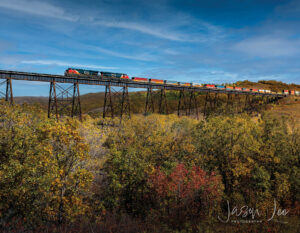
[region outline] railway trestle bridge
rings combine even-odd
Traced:
[[[199,117],[200,111],[205,116],[209,115],[212,109],[217,107],[220,96],[225,97],[226,108],[232,107],[234,103],[238,103],[240,111],[252,112],[257,110],[256,105],[258,102],[266,106],[270,103],[274,103],[285,96],[282,94],[266,93],[262,93],[234,90],[218,89],[214,89],[203,87],[181,86],[166,84],[162,84],[141,82],[137,82],[130,79],[125,79],[93,77],[72,77],[61,75],[57,75],[34,73],[0,70],[0,97],[11,104],[14,102],[13,93],[12,80],[24,80],[31,81],[48,82],[50,86],[48,106],[48,118],[53,116],[59,119],[59,116],[65,114],[73,117],[78,116],[81,120],[82,114],[79,85],[96,85],[105,86],[104,102],[102,114],[103,118],[120,116],[119,117],[129,116],[132,114],[130,96],[127,88],[137,88],[147,90],[144,106],[144,114],[154,113],[169,114],[167,92],[172,91],[176,92],[177,112],[178,116],[185,115],[193,115]],[[204,102],[201,110],[199,104],[198,96],[202,96]],[[70,84],[67,88],[62,86],[62,83]]]

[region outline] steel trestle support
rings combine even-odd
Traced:
[[[257,106],[259,103],[260,99],[256,98],[258,97],[254,95],[247,95],[245,99],[244,112],[245,110],[248,114],[256,112],[256,113],[260,112],[258,110],[258,106]]]
[[[161,89],[160,93],[159,108],[159,113],[162,114],[168,114],[168,107],[166,93],[165,87],[164,89]]]
[[[53,82],[50,83],[50,88],[48,106],[48,116],[49,118],[54,114],[57,120],[58,119],[60,115],[68,115],[72,117],[77,116],[78,116],[81,121],[82,119],[81,103],[80,99],[79,84],[75,83],[69,87],[65,88],[53,81]]]
[[[0,87],[3,86],[5,86],[5,90],[4,92],[0,90],[0,99],[2,99],[2,97],[5,101],[10,103],[10,105],[13,105],[13,95],[12,86],[12,82],[11,78],[7,78],[7,79],[1,82],[0,83]]]
[[[205,99],[204,109],[203,111],[204,117],[206,117],[210,115],[211,115],[212,112],[216,107],[218,99],[218,93],[215,93],[213,97],[210,92],[207,92]]]
[[[121,121],[124,116],[126,116],[131,117],[130,100],[128,90],[128,86],[123,87],[122,86],[120,90],[113,89],[109,83],[105,88],[105,92],[103,110],[103,115],[102,113],[103,118],[109,117],[113,118],[119,114]]]
[[[196,93],[195,91],[191,91],[190,93],[189,104],[189,108],[188,115],[190,116],[194,114],[198,120],[199,118],[198,106]],[[194,113],[193,111],[194,109]]]
[[[186,98],[184,90],[180,90],[179,93],[178,106],[177,111],[177,115],[180,116],[181,116],[181,113],[182,111],[185,112],[185,115],[188,115],[188,108],[189,106],[186,100]]]
[[[154,113],[155,108],[154,107],[154,94],[152,90],[152,87],[151,86],[147,88],[147,93],[146,98],[145,109],[144,114],[147,115],[150,113]]]

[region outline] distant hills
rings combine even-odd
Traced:
[[[257,82],[253,82],[246,80],[244,81],[237,81],[235,85],[242,87],[249,88],[253,88],[270,90],[276,92],[278,92],[284,90],[295,90],[300,91],[300,85],[294,84],[287,84],[279,81],[271,80],[261,80]]]

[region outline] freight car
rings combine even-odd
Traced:
[[[139,82],[149,82],[149,80],[147,78],[135,77],[130,78],[134,81]]]
[[[234,87],[230,86],[226,86],[226,90],[230,90],[228,91],[233,90],[234,90]]]
[[[178,82],[177,81],[173,81],[165,80],[165,84],[172,85],[178,85]]]
[[[242,91],[249,92],[250,92],[250,89],[246,88],[242,88]]]
[[[164,80],[154,79],[149,79],[150,84],[151,83],[164,84]]]
[[[203,85],[207,88],[215,88],[215,85],[209,84],[208,84]]]
[[[192,83],[190,83],[178,82],[178,85],[183,86],[192,86]]]
[[[281,92],[285,95],[289,95],[289,90],[284,90]]]
[[[199,83],[192,83],[192,86],[195,87],[203,87],[203,85]]]

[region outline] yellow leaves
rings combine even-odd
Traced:
[[[59,178],[55,178],[52,183],[52,186],[59,186],[60,184],[61,183]]]
[[[125,149],[126,150],[135,151],[138,155],[142,160],[156,161],[159,157],[162,162],[168,158],[175,157],[180,154],[180,157],[185,156],[191,156],[195,152],[195,148],[192,144],[191,135],[187,133],[191,127],[196,124],[194,120],[186,118],[179,118],[175,115],[163,116],[153,114],[147,117],[141,116],[133,116],[132,119],[124,121],[122,127],[118,128],[116,132],[111,132],[107,140],[110,148],[115,148],[121,151]]]
[[[64,173],[64,170],[60,169],[59,172],[59,173],[62,177]]]
[[[194,145],[190,144],[185,144],[182,146],[182,150],[186,151],[188,153],[194,153],[195,152],[195,148]]]
[[[289,178],[287,174],[281,174],[277,172],[275,172],[274,175],[275,175],[276,193],[277,197],[285,199],[285,200],[289,198],[289,194],[290,188]]]
[[[50,155],[52,153],[53,149],[52,145],[48,144],[48,145],[43,146],[43,148],[42,148],[44,152]]]
[[[233,176],[238,177],[242,176],[246,176],[246,175],[250,174],[251,171],[252,170],[243,164],[238,164],[232,169],[233,175]]]
[[[148,168],[148,174],[150,174],[150,175],[154,173],[156,169],[155,168],[154,166],[150,164]]]
[[[250,157],[248,157],[246,158],[249,163],[250,164],[254,164],[256,162]]]
[[[88,193],[93,176],[90,172],[84,169],[88,155],[88,150],[89,146],[80,135],[77,122],[68,119],[57,122],[42,116],[40,117],[24,112],[18,107],[1,109],[0,112],[5,112],[6,116],[0,114],[0,117],[3,122],[3,127],[0,128],[1,144],[6,159],[1,162],[0,169],[0,197],[6,197],[7,202],[7,208],[13,206],[15,210],[29,217],[34,217],[34,213],[43,213],[45,218],[51,220],[55,220],[59,211],[59,205],[62,201],[63,205],[65,218],[72,218],[77,215],[82,214],[86,207],[82,193]]]
[[[276,157],[274,157],[273,160],[273,162],[277,164],[280,163],[280,158]]]

